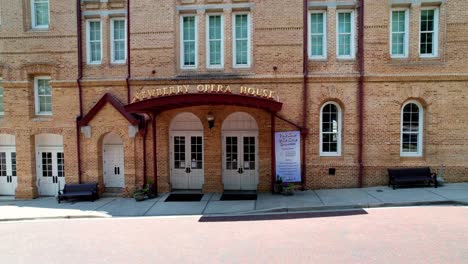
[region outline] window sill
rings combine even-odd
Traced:
[[[35,122],[42,122],[53,121],[52,115],[37,115],[30,121]]]
[[[391,54],[390,58],[393,60],[407,60],[410,58],[407,56],[392,56]]]
[[[355,61],[356,60],[355,57],[338,57],[337,56],[336,61],[341,62]]]
[[[420,53],[419,58],[421,59],[425,59],[423,60],[428,59],[439,59],[439,56],[437,55],[421,55]]]
[[[309,61],[314,62],[324,62],[328,61],[327,57],[309,57]]]
[[[405,159],[410,158],[414,158],[419,159],[417,158],[421,158],[424,156],[421,154],[404,154],[400,153],[400,158],[404,158]]]
[[[322,157],[341,157],[341,153],[320,153],[319,156]]]
[[[30,29],[30,32],[37,33],[41,33],[50,32],[50,28],[49,27],[45,28],[34,28],[34,27]]]

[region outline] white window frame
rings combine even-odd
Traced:
[[[87,64],[95,65],[99,65],[102,63],[103,57],[103,38],[102,23],[101,19],[90,19],[86,20],[86,44],[87,60]],[[100,41],[101,57],[99,61],[91,61],[91,54],[90,35],[90,22],[96,22],[99,21],[100,23]]]
[[[198,67],[198,18],[196,14],[188,14],[186,15],[181,15],[180,18],[180,57],[181,69],[197,69]],[[191,66],[191,65],[186,66],[185,63],[184,49],[183,22],[183,18],[186,17],[194,17],[195,31],[195,65]]]
[[[355,21],[355,11],[353,10],[340,10],[336,12],[336,57],[339,59],[355,59],[356,48],[355,47],[355,30],[356,26]],[[339,14],[341,13],[351,13],[351,35],[350,48],[351,54],[349,55],[339,55]]]
[[[52,115],[52,111],[48,112],[50,111],[44,112],[46,111],[40,111],[39,97],[38,92],[38,80],[46,79],[50,81],[52,77],[48,76],[36,76],[34,79],[34,88],[35,106],[35,114],[37,115],[46,116],[50,116]],[[51,98],[52,96],[52,86],[51,88]],[[50,86],[50,83],[49,84]]]
[[[420,9],[419,16],[419,24],[418,26],[419,30],[419,34],[418,38],[419,38],[418,48],[419,52],[419,56],[422,58],[431,58],[438,57],[439,34],[439,8],[437,7],[423,7]],[[433,50],[432,54],[421,54],[421,12],[425,10],[434,10],[434,18],[433,39]]]
[[[206,15],[206,52],[207,68],[214,69],[220,69],[224,68],[224,46],[225,48],[224,41],[224,15],[221,13],[211,13]],[[209,28],[210,24],[209,26],[210,20],[208,19],[212,16],[220,16],[221,18],[221,65],[211,65],[210,62],[210,49]]]
[[[327,57],[327,12],[324,10],[314,10],[308,12],[308,29],[309,27],[308,34],[308,49],[309,59],[326,59]],[[323,41],[322,45],[324,50],[323,55],[319,56],[313,56],[312,53],[312,43],[311,39],[312,35],[312,27],[311,16],[312,14],[316,14],[319,13],[323,14]]]
[[[407,58],[409,54],[409,33],[410,35],[409,26],[409,9],[407,8],[394,8],[390,10],[390,35],[389,33],[390,45],[389,47],[391,58]],[[404,53],[402,54],[393,54],[393,24],[393,12],[396,11],[405,11],[405,22],[404,43]]]
[[[320,110],[320,119],[319,148],[320,156],[327,156],[331,157],[336,156],[341,156],[342,132],[342,110],[339,104],[333,101],[328,101],[324,103],[323,104]],[[338,116],[337,114],[338,119],[337,144],[337,151],[335,152],[324,152],[323,149],[323,111],[324,107],[329,104],[332,104],[336,106],[338,111]]]
[[[34,2],[35,4],[35,0],[30,0],[30,4],[31,8],[30,7],[31,13],[31,25],[33,29],[49,29],[50,25],[50,0],[45,0],[43,1],[47,1],[48,7],[48,19],[49,23],[46,25],[36,25],[36,20],[35,7]]]
[[[1,76],[0,78],[0,89],[3,89],[3,93],[2,93],[1,97],[0,101],[1,99],[3,106],[3,110],[5,106],[4,96],[4,93],[5,91],[3,87],[3,80]],[[4,116],[5,112],[4,114],[4,111],[1,111],[0,114],[0,116]]]
[[[247,68],[251,67],[251,58],[252,54],[251,47],[251,32],[252,28],[251,23],[251,16],[250,12],[234,12],[232,15],[232,37],[233,45],[232,43],[233,50],[232,55],[233,53],[233,68]],[[235,27],[236,19],[236,15],[247,15],[247,28],[248,26],[247,43],[248,52],[247,59],[247,64],[237,64],[236,61],[236,49],[237,51],[236,42],[236,25]]]
[[[400,156],[403,157],[422,157],[423,153],[422,149],[423,143],[423,137],[424,113],[424,109],[420,103],[418,101],[414,100],[410,100],[406,102],[405,102],[401,108],[400,113],[401,116],[400,121]],[[418,106],[419,108],[418,132],[418,141],[417,152],[403,152],[403,112],[406,105],[408,105],[409,104],[414,104]]]
[[[114,64],[125,64],[127,60],[127,20],[123,17],[118,17],[114,18],[111,18],[110,21],[111,43],[110,41],[111,59],[111,63]],[[114,40],[115,42],[114,35],[114,22],[117,21],[124,21],[124,60],[115,60],[114,47]],[[102,50],[101,52],[101,58],[102,56]],[[101,35],[102,37],[102,33],[101,31]]]

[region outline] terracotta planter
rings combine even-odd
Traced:
[[[141,201],[145,200],[145,194],[141,193],[136,193],[138,194],[134,194],[134,197],[136,201]]]

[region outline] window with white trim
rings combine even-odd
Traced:
[[[121,18],[111,19],[111,63],[125,63],[127,54],[126,49],[126,20]]]
[[[232,16],[234,16],[233,41],[234,67],[250,67],[250,40],[251,36],[250,29],[250,15],[247,13],[237,13]]]
[[[101,20],[88,20],[87,23],[87,58],[88,64],[100,64],[102,59],[102,37]]]
[[[49,28],[49,19],[50,15],[49,10],[49,0],[31,0],[31,16],[32,28],[37,29],[45,29]]]
[[[312,59],[322,59],[326,58],[327,54],[326,28],[326,11],[311,11],[309,15],[309,33],[310,37],[309,46],[309,57]]]
[[[422,138],[423,120],[423,108],[418,102],[414,101],[410,101],[403,106],[401,114],[401,147],[400,156],[422,156]]]
[[[320,113],[320,156],[341,156],[341,108],[337,103],[333,102],[326,102],[322,107]]]
[[[438,52],[438,8],[425,8],[421,10],[420,19],[420,57],[433,57],[437,56]]]
[[[181,19],[181,64],[183,69],[197,68],[197,58],[198,54],[197,49],[197,21],[196,16],[192,15],[188,15],[186,16],[182,16]]]
[[[207,64],[209,68],[222,68],[224,64],[224,49],[223,16],[221,15],[208,15],[207,18]]]
[[[391,56],[394,57],[408,57],[408,40],[409,20],[408,9],[393,9],[391,13],[391,25],[390,48]]]
[[[337,31],[336,29],[337,35],[337,58],[354,58],[354,11],[338,11],[337,14]]]
[[[50,77],[42,76],[40,77],[36,77],[34,80],[35,102],[35,106],[36,114],[39,115],[52,115],[52,95],[51,88],[49,83],[50,79]]]
[[[2,84],[2,78],[0,78],[0,116],[4,115],[4,92]]]

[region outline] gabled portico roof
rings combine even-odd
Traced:
[[[208,105],[231,105],[262,109],[266,111],[275,113],[280,111],[282,107],[282,103],[273,100],[260,97],[249,96],[237,94],[228,94],[224,93],[220,94],[214,93],[196,93],[192,94],[182,94],[158,97],[132,103],[125,106],[125,110],[130,113],[149,113],[153,112],[158,113],[165,111],[184,107]]]

